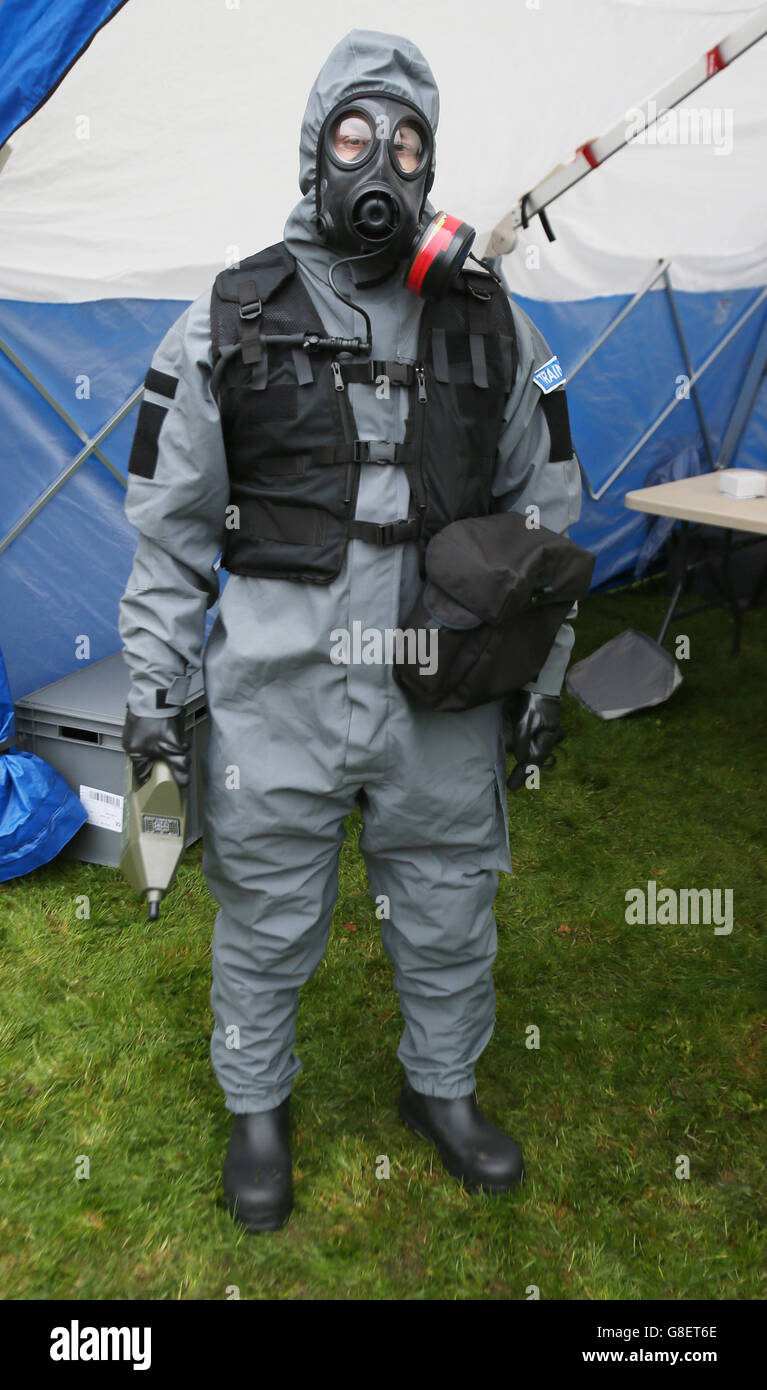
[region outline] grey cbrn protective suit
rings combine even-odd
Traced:
[[[398,1054],[414,1090],[451,1099],[474,1091],[474,1064],[493,1033],[496,872],[511,872],[500,703],[451,714],[410,704],[387,665],[336,665],[330,661],[331,633],[360,621],[364,628],[395,629],[420,587],[417,546],[411,542],[381,548],[353,538],[340,575],[328,585],[230,575],[203,661],[211,730],[206,762],[203,871],[218,904],[213,949],[213,1065],[231,1112],[271,1110],[286,1097],[301,1066],[293,1050],[299,987],[311,977],[325,952],[335,900],[344,817],[359,804],[365,817],[361,844],[374,897],[385,895],[382,941],[392,965],[405,1025]],[[120,630],[132,679],[129,707],[137,715],[157,716],[156,691],[167,690],[166,714],[178,713],[190,672],[200,666],[206,608],[217,581],[212,569],[222,548],[229,484],[220,417],[211,389],[210,292],[206,290],[173,325],[156,352],[152,367],[176,382],[175,395],[146,393],[146,399],[165,407],[153,478],[130,475],[125,513],[139,532],[135,562],[121,606]],[[339,256],[319,242],[312,223],[316,141],[325,116],[355,84],[374,80],[380,89],[418,104],[436,129],[439,98],[432,73],[416,46],[398,37],[355,30],[335,48],[313,86],[302,126],[300,184],[304,196],[288,219],[284,238],[328,334],[365,336],[361,316],[338,300],[327,283],[328,268]],[[552,357],[547,345],[523,312],[514,306],[520,361],[499,444],[493,492],[498,510],[538,505],[542,525],[563,532],[580,514],[580,483],[576,459],[551,463],[549,433],[534,372]],[[422,301],[395,275],[377,286],[354,285],[343,270],[343,290],[365,306],[373,324],[373,358],[415,363]],[[362,464],[356,517],[381,523],[408,516],[409,487],[402,467]],[[348,385],[359,438],[396,441],[404,438],[407,392],[395,389],[383,400],[373,384]],[[572,627],[564,624],[534,690],[558,695],[573,642]]]

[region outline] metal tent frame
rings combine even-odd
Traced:
[[[711,471],[720,471],[730,465],[745,431],[767,368],[767,312],[755,349],[745,373],[719,449],[715,449],[697,383],[767,299],[767,286],[761,290],[698,368],[694,367],[671,280],[671,261],[660,260],[644,284],[616,316],[568,376],[569,385],[657,283],[662,280],[698,419],[702,438]],[[704,556],[694,560],[689,557],[690,523],[680,522],[679,571],[657,638],[658,646],[663,644],[673,617],[687,617],[720,604],[714,599],[677,613],[678,604],[686,589],[691,572],[701,565],[711,565],[711,557]],[[743,606],[736,595],[731,565],[733,551],[759,543],[762,537],[751,537],[734,544],[732,529],[726,529],[719,582],[724,599],[733,617],[734,627],[732,652],[737,655],[741,639]],[[579,456],[578,463],[585,488],[593,501],[599,502],[686,396],[675,396],[599,487],[594,487]],[[753,604],[761,594],[767,582],[766,564],[748,601]]]
[[[662,280],[697,415],[707,456],[712,470],[725,468],[729,465],[748,422],[767,364],[767,316],[756,350],[745,375],[719,453],[715,452],[710,431],[697,385],[702,377],[767,299],[767,287],[763,288],[698,368],[694,367],[679,313],[676,297],[671,281],[671,261],[660,260],[645,283],[615,317],[567,377],[568,386],[657,283]],[[583,482],[591,500],[599,502],[673,412],[687,397],[675,396],[617,465],[607,479],[598,488],[593,484],[581,459],[578,460]]]
[[[127,489],[127,480],[117,466],[105,455],[100,446],[109,433],[123,420],[143,394],[143,382],[135,389],[124,403],[92,437],[87,434],[6,342],[0,337],[0,350],[12,363],[82,443],[83,447],[39,496],[0,540],[0,555],[8,547],[90,456],[94,455],[123,487]]]

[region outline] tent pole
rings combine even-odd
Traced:
[[[43,398],[84,444],[91,444],[89,438],[85,432],[59,403],[6,342],[0,337],[0,349]],[[94,440],[91,451],[95,452],[100,461],[121,481],[121,475],[111,461],[96,448],[95,444],[106,431],[100,431]]]
[[[716,457],[704,412],[700,395],[694,377],[694,370],[680,316],[668,269],[664,273],[665,288],[677,336],[684,360],[691,393],[693,398],[710,467],[713,471],[716,467]]]
[[[722,468],[728,467],[735,453],[748,422],[767,367],[767,318],[745,375],[727,427],[720,451],[717,467]]]
[[[142,383],[100,429],[90,439],[77,423],[26,366],[13,350],[0,337],[0,349],[72,431],[83,442],[84,447],[0,540],[0,555],[4,551],[86,460],[93,453],[123,487],[127,487],[126,480],[120,471],[98,447],[103,440],[129,412],[142,395],[144,387]]]
[[[633,310],[649,292],[657,281],[667,270],[672,262],[660,259],[645,285],[637,291],[629,303],[625,305],[614,319],[596,340],[574,369],[567,374],[567,381],[569,385],[582,369]]]
[[[600,501],[606,492],[624,471],[680,403],[679,399],[675,397],[643,435],[639,441],[623,459],[601,487],[595,491],[589,480],[584,467],[579,458],[580,471],[589,496],[595,502]],[[699,380],[726,347],[767,298],[767,288],[763,288],[754,301],[697,370],[693,371],[690,381],[691,386]]]

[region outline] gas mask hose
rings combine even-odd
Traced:
[[[333,263],[328,272],[328,282],[335,295],[345,304],[363,317],[366,327],[366,342],[362,349],[368,354],[372,352],[372,327],[370,318],[364,308],[343,294],[336,284],[334,279],[335,273],[340,266],[362,261],[366,261],[378,255],[378,251],[346,257]]]

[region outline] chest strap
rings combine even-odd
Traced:
[[[412,448],[408,445],[386,441],[357,440],[350,444],[341,444],[325,448],[316,448],[312,450],[312,461],[321,464],[346,463],[406,464],[411,463],[413,458]]]
[[[410,465],[413,461],[413,451],[410,445],[385,441],[356,440],[351,443],[342,443],[326,447],[316,447],[310,451],[295,454],[263,457],[258,460],[257,472],[278,474],[305,473],[317,465],[329,466],[341,464],[368,463],[384,465]]]
[[[422,520],[418,517],[410,520],[399,520],[383,524],[354,520],[348,523],[348,535],[350,539],[359,539],[376,546],[387,546],[419,539]]]
[[[339,363],[340,369],[345,383],[378,384],[381,377],[386,377],[390,385],[406,387],[411,387],[415,379],[415,369],[413,364],[406,364],[394,361],[378,360],[372,360],[361,363]]]

